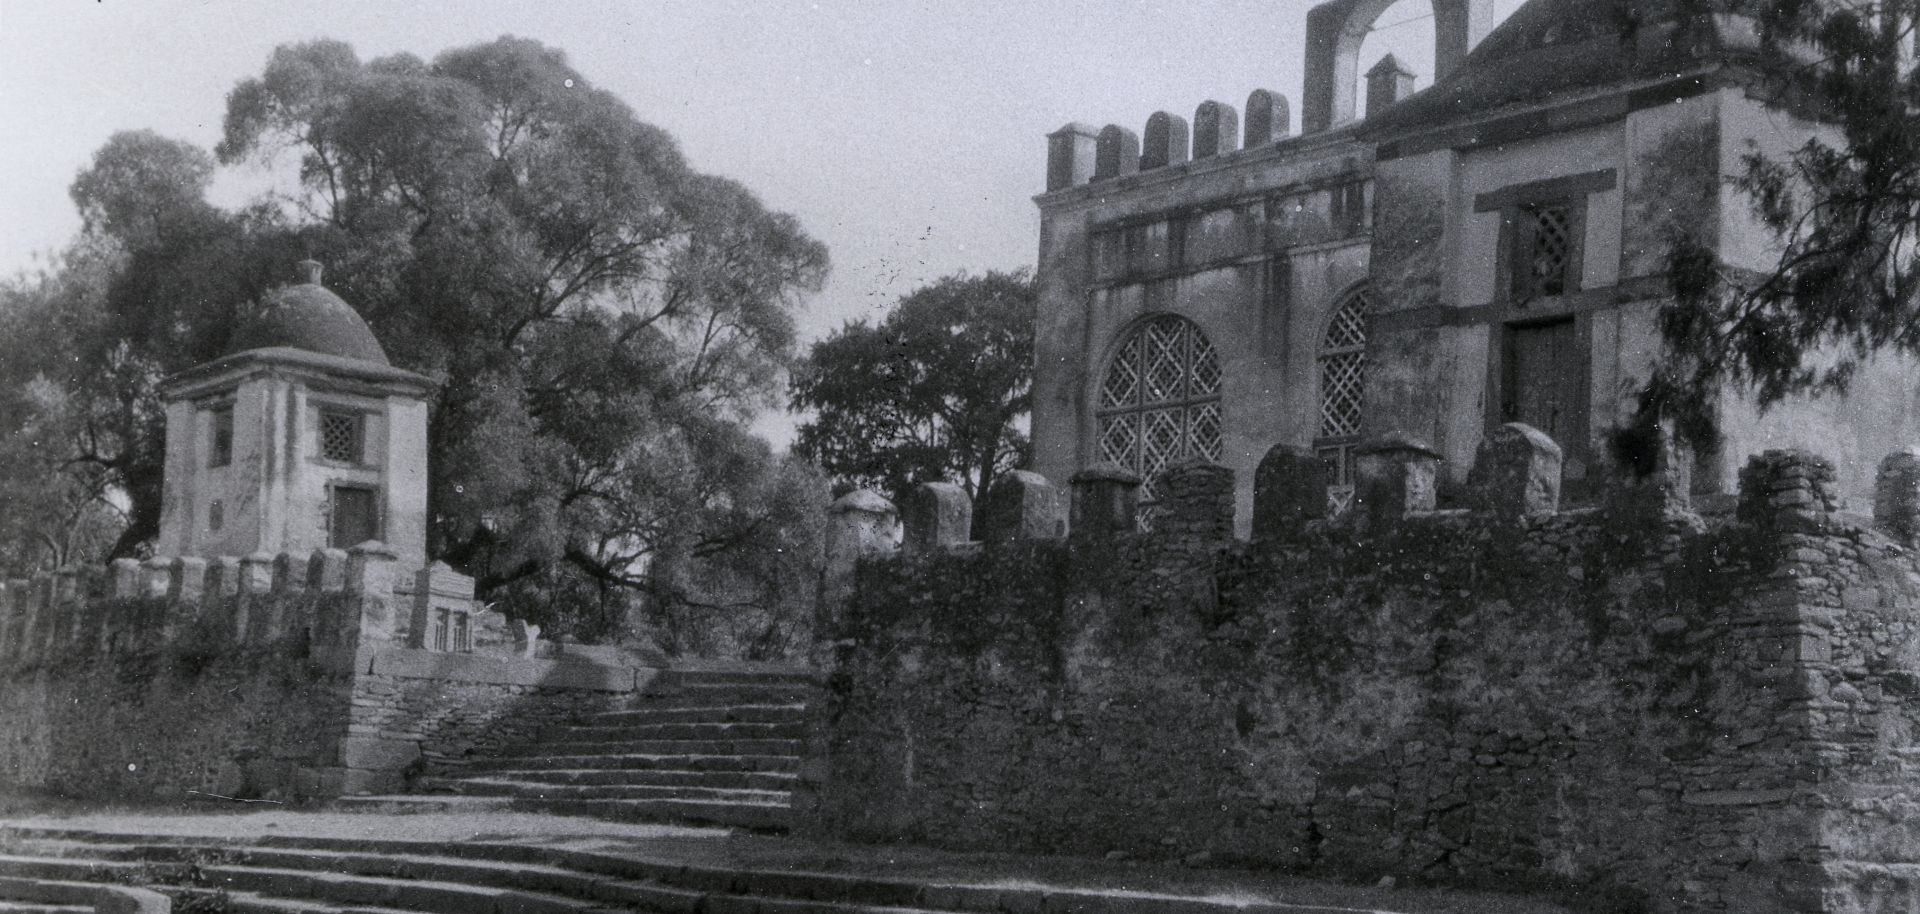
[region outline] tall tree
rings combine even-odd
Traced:
[[[430,419],[430,548],[506,594],[520,580],[565,578],[617,605],[656,591],[647,565],[675,549],[762,548],[804,520],[745,493],[786,471],[739,431],[755,412],[773,403],[794,349],[794,309],[825,279],[827,252],[790,215],[768,210],[742,185],[692,169],[671,138],[569,66],[562,52],[524,39],[505,38],[423,59],[404,54],[362,62],[347,44],[325,40],[277,48],[261,74],[230,92],[218,163],[294,162],[299,192],[235,213],[210,207],[201,194],[216,165],[206,153],[143,133],[117,136],[73,186],[90,234],[121,258],[97,307],[77,309],[93,322],[86,365],[123,355],[126,377],[86,388],[117,391],[127,410],[112,451],[100,453],[133,505],[123,550],[152,537],[158,518],[160,444],[154,386],[163,375],[221,352],[228,329],[305,255],[328,262],[328,285],[363,312],[395,362],[443,382]]]
[[[792,377],[792,409],[814,411],[814,418],[801,425],[795,451],[813,459],[846,487],[875,487],[900,495],[919,482],[956,480],[976,501],[996,477],[1025,461],[1030,445],[1022,425],[1031,408],[1034,288],[1026,273],[990,272],[982,276],[952,275],[903,297],[881,323],[853,322],[815,345]]]
[[[1711,239],[1689,234],[1674,239],[1670,267],[1676,302],[1661,315],[1668,353],[1642,397],[1642,415],[1676,417],[1693,442],[1710,446],[1717,440],[1716,397],[1730,382],[1751,389],[1763,407],[1797,394],[1845,390],[1865,360],[1882,351],[1920,356],[1920,97],[1920,72],[1913,64],[1919,0],[1838,3],[1813,0],[1672,0],[1686,23],[1708,23],[1716,13],[1745,12],[1757,20],[1763,41],[1756,63],[1773,100],[1813,119],[1818,128],[1804,144],[1784,156],[1749,151],[1732,180],[1779,243],[1779,260],[1757,274],[1730,268],[1719,260]]]

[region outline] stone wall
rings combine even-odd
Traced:
[[[1179,467],[1161,491],[1180,493],[1173,529],[916,549],[910,556],[874,555],[858,566],[836,618],[835,664],[802,794],[814,830],[833,835],[953,846],[1171,858],[1326,872],[1564,890],[1596,911],[1909,911],[1920,885],[1912,826],[1916,713],[1903,698],[1920,686],[1920,572],[1904,545],[1836,512],[1829,464],[1800,453],[1771,452],[1748,467],[1741,516],[1711,529],[1684,509],[1685,485],[1657,478],[1612,492],[1601,507],[1562,513],[1545,471],[1560,460],[1553,442],[1509,429],[1480,458],[1520,464],[1478,473],[1477,511],[1434,512],[1425,455],[1404,442],[1381,447],[1362,469],[1362,507],[1352,519],[1299,521],[1315,499],[1287,487],[1325,487],[1304,456],[1276,450],[1274,471],[1263,466],[1252,543],[1227,537],[1230,482],[1217,467]],[[1088,481],[1074,492],[1077,531],[1084,500],[1117,517],[1128,502]]]
[[[443,653],[407,647],[407,595],[393,556],[377,543],[353,551],[323,550],[304,560],[292,556],[116,562],[107,569],[82,568],[0,585],[0,788],[43,790],[72,796],[302,798],[398,790],[411,774],[458,766],[467,759],[640,690],[654,672],[578,659],[540,659],[496,645],[496,655]]]

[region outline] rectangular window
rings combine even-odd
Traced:
[[[233,447],[234,418],[232,405],[225,405],[212,410],[210,416],[211,434],[208,467],[223,467],[231,464]]]
[[[321,410],[319,424],[321,457],[325,460],[358,465],[364,462],[364,417],[357,413],[335,410]]]
[[[1513,301],[1522,302],[1565,294],[1573,285],[1569,278],[1575,261],[1576,219],[1572,208],[1565,204],[1542,204],[1520,207],[1514,218],[1510,264],[1511,270],[1511,296]]]
[[[1356,181],[1333,187],[1331,194],[1331,223],[1335,238],[1351,237],[1364,233],[1369,226],[1368,211],[1366,203],[1366,181]]]
[[[449,647],[451,612],[446,609],[439,609],[435,616],[431,642],[432,649],[439,652],[446,652]]]
[[[331,489],[329,526],[329,544],[331,548],[347,549],[364,542],[381,539],[379,524],[377,493],[373,488],[336,486]]]
[[[453,613],[452,622],[453,631],[452,638],[452,650],[461,653],[471,653],[472,645],[470,619],[467,613]]]

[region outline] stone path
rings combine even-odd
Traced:
[[[1278,876],[1093,860],[943,853],[919,849],[865,847],[706,829],[589,820],[524,813],[381,815],[275,811],[233,815],[88,815],[0,821],[0,877],[70,881],[155,881],[187,894],[227,892],[230,912],[297,914],[436,912],[440,914],[557,914],[561,912],[626,911],[892,914],[1046,912],[1097,914],[1325,914],[1372,911],[1411,914],[1565,914],[1565,908],[1499,895],[1343,886]]]

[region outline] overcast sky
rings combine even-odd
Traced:
[[[1305,0],[649,0],[566,2],[366,0],[0,0],[0,274],[28,268],[36,254],[59,248],[79,227],[66,187],[116,129],[148,128],[210,148],[218,138],[226,91],[261,70],[276,45],[321,37],[344,39],[365,59],[403,50],[430,59],[441,50],[513,34],[563,49],[584,77],[624,98],[640,116],[677,136],[695,167],[741,180],[774,207],[790,211],[831,249],[834,276],[802,320],[810,337],[882,308],[924,282],[953,271],[1032,266],[1038,223],[1031,197],[1043,188],[1045,134],[1069,120],[1140,127],[1156,108],[1188,116],[1208,97],[1239,106],[1255,87],[1283,91],[1298,107]],[[1363,51],[1362,69],[1391,49],[1426,81],[1431,72],[1431,9],[1424,0],[1404,0],[1383,15]],[[234,204],[272,185],[272,173],[224,173],[215,190],[217,202]],[[1496,0],[1505,14],[1521,0]]]

